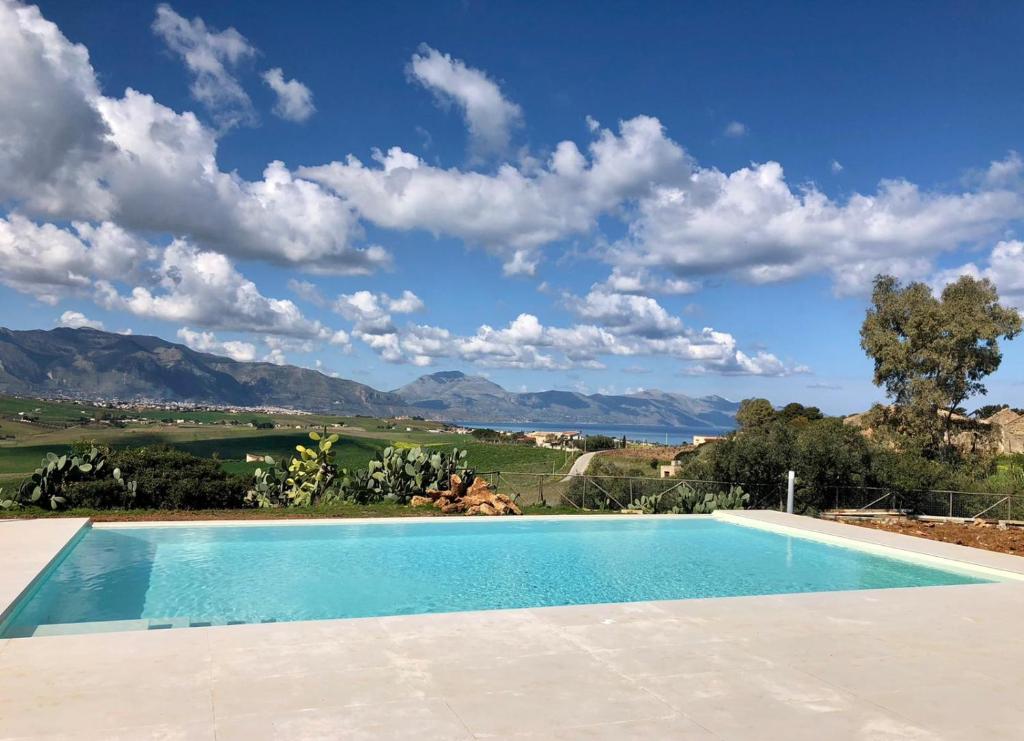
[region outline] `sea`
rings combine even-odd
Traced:
[[[513,423],[502,423],[462,421],[456,424],[469,428],[487,428],[502,431],[520,432],[539,431],[576,431],[588,436],[593,435],[605,435],[617,438],[625,436],[628,441],[675,445],[690,444],[694,435],[726,435],[735,428],[654,426],[632,425],[609,426],[593,424],[581,424]]]

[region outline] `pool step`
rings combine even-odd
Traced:
[[[163,630],[194,627],[204,627],[251,624],[247,621],[226,620],[194,620],[186,617],[158,618],[54,624],[46,624],[35,626],[13,626],[8,630],[7,637],[27,637],[146,630]],[[264,624],[277,622],[275,618],[257,621]]]

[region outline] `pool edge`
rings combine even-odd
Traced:
[[[76,518],[72,520],[31,520],[32,523],[56,523],[78,525],[70,533],[56,536],[57,540],[47,549],[43,548],[43,553],[39,554],[40,563],[34,564],[26,569],[25,575],[32,574],[20,588],[15,584],[16,593],[0,596],[0,636],[3,636],[11,621],[48,576],[70,553],[90,528],[93,522],[88,518]],[[11,520],[0,524],[20,524],[25,521]],[[49,551],[49,558],[45,555]]]
[[[1024,557],[886,531],[863,528],[859,526],[770,510],[716,510],[711,516],[717,520],[731,524],[792,536],[912,562],[927,566],[1006,581],[1024,582]]]

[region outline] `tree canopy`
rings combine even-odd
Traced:
[[[987,392],[982,380],[999,368],[1002,358],[998,340],[1015,338],[1022,330],[1021,316],[1014,308],[1001,306],[995,286],[988,280],[964,276],[946,286],[938,297],[925,283],[913,282],[904,286],[893,276],[881,275],[875,278],[871,304],[861,329],[861,346],[874,362],[874,383],[884,388],[901,413],[914,419],[916,428],[928,430],[936,446],[948,448],[953,414],[970,397]]]

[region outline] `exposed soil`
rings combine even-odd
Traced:
[[[967,524],[894,519],[883,521],[845,521],[851,524],[962,545],[1016,555],[1024,555],[1024,528],[1010,528],[1002,529],[993,524]]]

